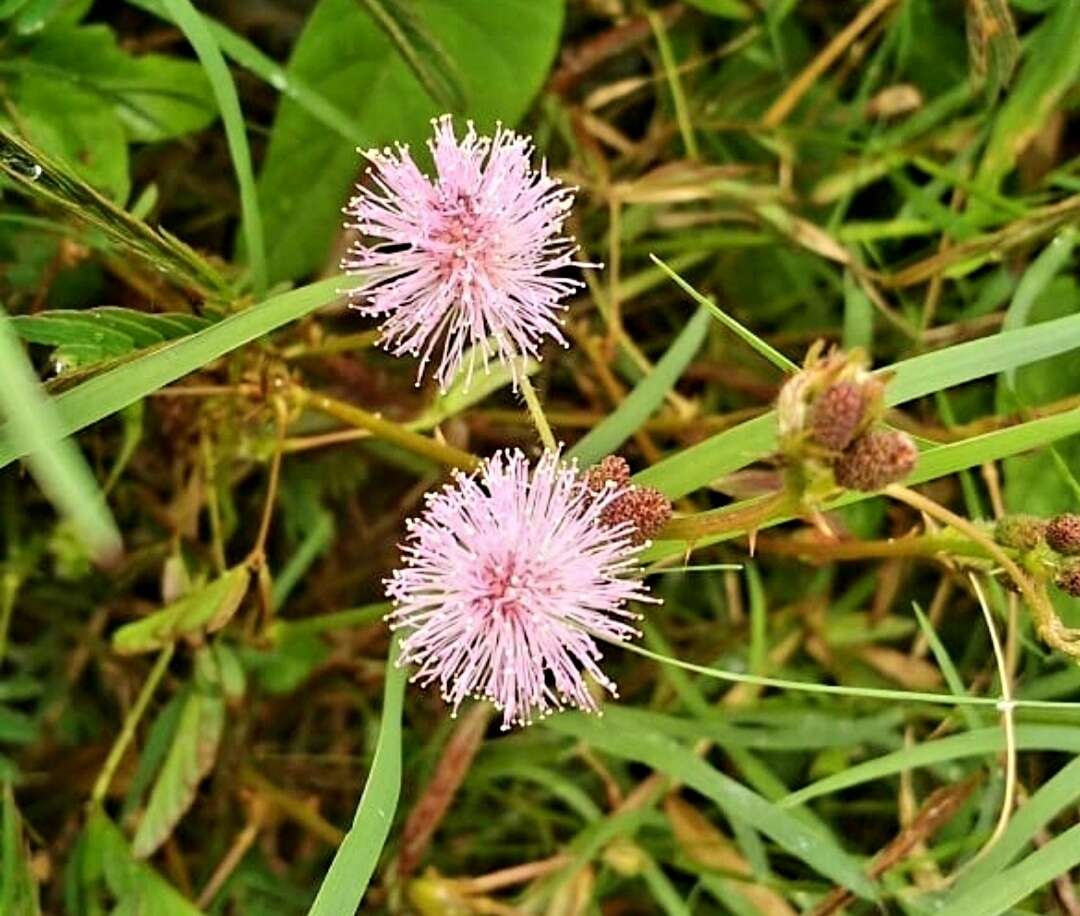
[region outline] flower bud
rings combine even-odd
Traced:
[[[842,451],[850,445],[858,432],[867,406],[867,398],[862,385],[852,380],[844,380],[836,383],[827,388],[813,405],[811,412],[811,431],[813,440],[825,448],[835,451]]]
[[[911,438],[902,432],[884,430],[870,432],[860,437],[847,449],[843,452],[834,465],[835,482],[845,488],[868,492],[876,491],[907,476],[915,466],[918,456],[918,450]]]
[[[1024,551],[1032,550],[1042,543],[1047,530],[1047,522],[1039,517],[1027,514],[1017,514],[1003,516],[996,524],[994,534],[995,540],[1004,546]]]
[[[1080,554],[1080,515],[1072,513],[1064,513],[1053,518],[1047,526],[1045,535],[1048,545],[1060,554],[1069,555]]]
[[[1057,574],[1055,578],[1055,584],[1063,591],[1073,597],[1080,597],[1080,560],[1072,560],[1062,566]]]

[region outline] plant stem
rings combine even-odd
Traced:
[[[520,383],[522,393],[534,425],[545,450],[553,452],[558,451],[558,446],[539,399],[528,375],[523,371],[521,376]]]
[[[0,578],[0,664],[1,666],[6,655],[9,629],[20,584],[20,577],[14,571],[8,570]]]
[[[945,534],[924,534],[907,536],[893,539],[864,541],[860,540],[812,540],[798,537],[788,538],[771,537],[759,538],[756,542],[757,552],[788,556],[793,556],[812,561],[825,562],[879,558],[933,557],[944,553],[952,557],[968,557],[978,559],[993,559],[985,547],[967,539]]]
[[[168,666],[174,650],[174,644],[170,643],[162,649],[134,704],[125,719],[120,732],[113,745],[93,788],[89,804],[92,809],[103,802],[113,777],[134,735],[135,730]]]
[[[908,505],[956,529],[984,548],[1011,578],[1024,598],[1032,614],[1037,632],[1047,644],[1071,656],[1080,656],[1080,633],[1069,629],[1059,619],[1050,602],[1044,587],[1035,583],[1001,547],[970,521],[954,513],[932,500],[914,491],[894,483],[886,488],[883,494]]]
[[[407,450],[442,464],[469,471],[476,470],[481,464],[480,459],[470,453],[414,432],[399,424],[388,420],[348,403],[296,386],[291,391],[293,398],[300,406],[312,408],[358,428],[367,430],[377,437],[398,445]]]
[[[796,503],[787,491],[780,491],[760,499],[743,501],[716,511],[706,512],[672,519],[657,536],[657,540],[682,540],[690,542],[706,536],[737,533],[755,530],[776,517],[790,513],[796,508]]]

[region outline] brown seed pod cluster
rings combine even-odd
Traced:
[[[1080,597],[1080,560],[1073,559],[1062,565],[1059,569],[1055,579],[1055,584],[1063,591],[1073,597]]]
[[[842,487],[867,492],[877,491],[904,478],[914,469],[918,456],[918,450],[912,439],[904,433],[890,430],[871,431],[858,438],[842,453],[833,466],[836,482]]]
[[[867,408],[867,393],[864,386],[851,379],[835,383],[827,388],[813,405],[811,412],[811,436],[816,443],[830,450],[840,452],[847,448],[857,435]]]
[[[1080,554],[1080,515],[1072,513],[1063,513],[1050,520],[1046,527],[1045,535],[1048,545],[1058,553],[1068,556]]]
[[[627,522],[633,525],[632,541],[641,544],[651,539],[661,530],[671,517],[672,509],[670,501],[658,489],[630,484],[630,469],[625,459],[618,456],[607,456],[602,461],[585,471],[584,480],[591,490],[598,491],[611,483],[624,491],[601,511],[601,522],[612,526]]]

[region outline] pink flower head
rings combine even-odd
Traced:
[[[595,640],[627,641],[638,635],[627,601],[653,601],[640,578],[632,524],[605,525],[600,514],[622,491],[615,484],[593,491],[574,466],[562,462],[557,453],[546,452],[532,470],[521,451],[495,453],[475,475],[458,474],[455,482],[428,496],[425,513],[407,523],[409,534],[403,549],[405,565],[387,580],[387,592],[397,606],[387,619],[393,629],[406,629],[400,662],[419,666],[413,679],[425,685],[438,679],[443,697],[456,710],[468,695],[491,700],[503,715],[503,729],[570,705],[589,711],[598,711],[583,675],[588,674],[615,696],[617,687],[599,668],[601,653]]]
[[[363,233],[342,263],[342,269],[363,279],[350,295],[363,315],[384,317],[381,342],[392,354],[420,356],[417,384],[438,349],[436,379],[444,391],[466,360],[466,349],[474,347],[467,361],[467,380],[471,380],[478,350],[486,372],[492,355],[510,368],[515,387],[520,377],[522,355],[537,357],[545,335],[567,346],[560,329],[563,299],[584,284],[564,275],[567,268],[596,266],[575,261],[578,245],[561,233],[574,199],[574,190],[548,175],[544,163],[537,172],[530,168],[531,140],[498,126],[493,138],[479,137],[470,122],[462,140],[457,140],[449,114],[435,121],[434,139],[428,143],[438,176],[433,181],[419,170],[406,147],[368,151],[370,186],[359,185],[345,210],[350,219],[346,226]]]

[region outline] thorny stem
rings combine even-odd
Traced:
[[[92,790],[89,802],[90,808],[95,808],[103,802],[116,771],[134,735],[135,730],[168,666],[174,650],[174,644],[170,643],[162,649],[135,702],[125,719],[120,732],[113,745]]]
[[[797,557],[820,562],[882,558],[933,557],[943,554],[955,557],[989,560],[993,558],[983,545],[951,534],[921,534],[882,540],[812,540],[801,538],[758,538],[756,545],[758,552]]]
[[[1080,656],[1080,634],[1065,627],[1055,613],[1042,583],[1036,584],[1001,547],[970,521],[914,491],[894,483],[884,489],[884,494],[948,525],[959,531],[984,548],[1011,578],[1027,603],[1032,614],[1037,632],[1048,645],[1071,656]]]
[[[367,430],[377,437],[396,444],[412,452],[442,464],[470,471],[478,469],[481,463],[479,458],[460,449],[414,432],[405,427],[355,406],[331,397],[313,392],[298,386],[293,386],[290,391],[294,401],[299,406],[312,408],[358,428]]]
[[[691,542],[703,537],[728,533],[755,530],[775,518],[791,512],[798,506],[795,500],[785,489],[759,500],[747,501],[715,512],[701,513],[672,519],[657,536],[657,540],[680,540]]]
[[[546,451],[554,452],[558,451],[558,446],[539,399],[528,375],[523,369],[520,381],[521,391],[542,444]]]

